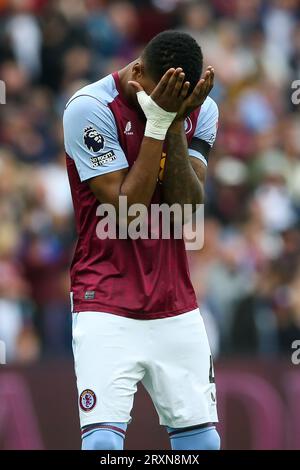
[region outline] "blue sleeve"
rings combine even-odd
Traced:
[[[70,100],[65,109],[63,121],[65,149],[68,156],[74,160],[81,182],[94,177],[120,170],[128,167],[128,162],[118,140],[118,135],[115,120],[111,110],[97,99],[91,96],[80,95]]]
[[[198,118],[196,127],[192,141],[192,143],[194,139],[198,139],[208,143],[211,148],[216,140],[218,126],[219,114],[218,107],[214,100],[208,97],[203,104],[200,111]],[[202,161],[207,165],[207,161],[205,157],[198,151],[194,148],[189,148],[189,155],[198,158]]]

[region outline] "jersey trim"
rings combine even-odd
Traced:
[[[208,163],[205,157],[199,152],[193,149],[188,148],[190,149],[188,149],[189,156],[194,157],[202,161],[205,165],[206,166],[208,166]]]
[[[109,307],[105,306],[100,303],[84,303],[86,302],[78,303],[75,302],[74,310],[75,311],[71,313],[90,312],[98,312],[116,315],[133,319],[142,320],[150,320],[161,319],[180,315],[189,312],[198,308],[197,301],[186,307],[176,310],[161,312],[153,313],[155,312],[147,313],[144,312],[139,314],[129,313]]]
[[[136,111],[136,108],[133,107],[132,104],[127,101],[122,92],[120,81],[120,79],[118,71],[116,71],[111,74],[115,84],[116,90],[117,90],[119,99],[129,108],[135,111]]]

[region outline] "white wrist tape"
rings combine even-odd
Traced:
[[[168,129],[173,121],[177,113],[175,112],[170,112],[166,111],[156,104],[154,100],[144,91],[137,92],[137,98],[140,105],[147,119],[147,121],[144,135],[158,140],[164,140]]]

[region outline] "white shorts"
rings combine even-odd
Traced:
[[[179,428],[218,421],[216,405],[216,394],[210,348],[201,314],[198,309],[191,312],[168,318],[153,320],[137,320],[100,312],[87,312],[73,313],[73,348],[79,398],[79,406],[81,427],[102,422],[131,422],[130,414],[137,385],[141,381],[150,395],[159,416],[161,425]]]

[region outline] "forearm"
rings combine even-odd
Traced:
[[[128,206],[137,203],[143,204],[148,207],[152,198],[156,187],[158,174],[160,166],[160,162],[163,148],[163,141],[144,136],[141,146],[139,154],[137,159],[126,176],[120,188],[120,195],[127,197]]]
[[[166,139],[166,151],[167,155],[163,181],[163,194],[164,202],[170,205],[177,203],[182,205],[187,204],[192,204],[194,210],[197,204],[203,203],[204,197],[204,188],[203,181],[200,181],[192,166],[188,152],[187,140],[185,134],[183,122],[176,122],[169,128]]]

